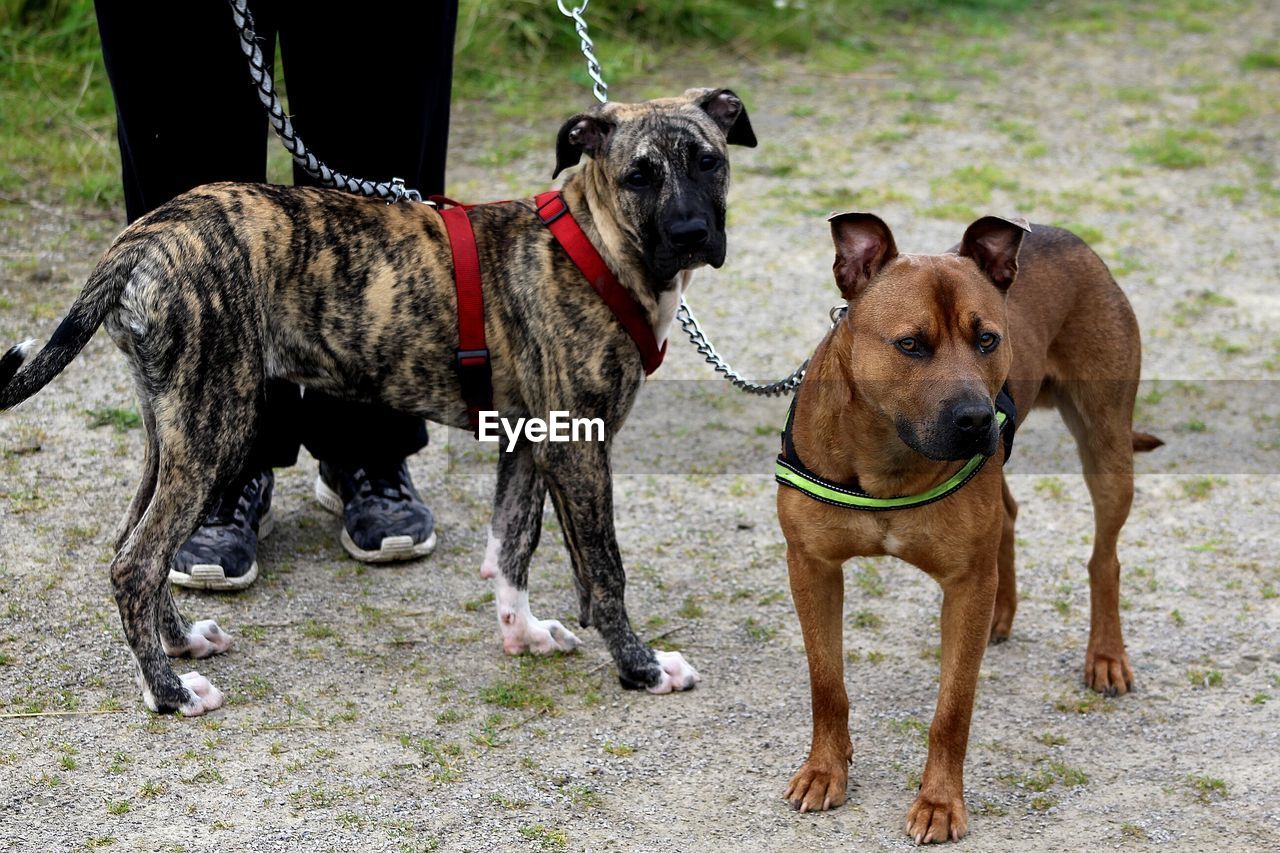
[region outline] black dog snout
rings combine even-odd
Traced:
[[[702,218],[692,218],[671,224],[669,233],[672,244],[679,249],[688,250],[702,247],[709,241],[710,233],[706,220]]]
[[[952,410],[953,423],[956,429],[967,435],[975,435],[983,433],[989,429],[994,416],[990,404],[976,403],[962,403],[955,406]]]

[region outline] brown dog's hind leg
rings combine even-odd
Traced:
[[[1131,421],[1134,386],[1127,382],[1085,382],[1072,389],[1071,399],[1059,399],[1059,410],[1075,437],[1094,509],[1095,527],[1093,550],[1088,566],[1091,596],[1091,626],[1084,671],[1084,681],[1091,689],[1109,696],[1123,695],[1132,688],[1134,676],[1125,650],[1119,613],[1120,569],[1117,553],[1118,537],[1130,511],[1133,495],[1133,443]]]
[[[928,755],[918,795],[908,811],[906,831],[917,844],[957,840],[967,834],[967,811],[964,801],[963,768],[981,660],[989,638],[989,627],[985,617],[992,612],[997,586],[997,566],[977,566],[964,569],[953,577],[939,581],[942,588],[940,683],[936,710],[929,732]]]
[[[1018,507],[1002,474],[1002,496],[1004,511],[1004,518],[998,554],[998,584],[991,628],[990,643],[1001,644],[1009,638],[1017,604],[1017,593],[1015,567],[1015,523]]]
[[[848,728],[849,706],[843,671],[843,575],[841,562],[824,560],[802,553],[800,547],[789,543],[787,552],[790,583],[794,605],[800,620],[809,667],[813,721],[811,746],[807,760],[791,779],[783,795],[800,812],[825,810],[844,803],[852,748]]]

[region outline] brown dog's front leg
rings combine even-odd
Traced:
[[[997,567],[994,560],[988,565],[972,567],[961,574],[940,581],[944,593],[941,621],[942,636],[940,684],[937,706],[929,734],[929,749],[919,794],[907,813],[906,830],[917,844],[959,839],[967,833],[967,812],[963,796],[963,768],[980,665],[988,641],[997,583]]]
[[[810,674],[813,723],[812,741],[808,759],[792,778],[783,796],[802,812],[828,809],[845,803],[848,770],[852,749],[848,728],[849,705],[843,677],[842,623],[843,601],[842,562],[821,559],[804,553],[799,545],[789,543],[787,551],[789,575],[794,605],[800,619]]]

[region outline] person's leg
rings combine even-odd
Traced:
[[[443,193],[457,2],[410,4],[373,0],[350,8],[343,22],[347,40],[334,42],[331,21],[309,13],[295,0],[290,0],[281,16],[281,48],[293,125],[307,145],[334,170],[379,181],[398,177],[425,195]],[[351,403],[308,391],[299,411],[304,444],[322,463],[316,495],[325,506],[344,515],[343,545],[358,559],[382,562],[427,554],[434,543],[432,516],[416,494],[403,461],[428,443],[423,421],[381,407]],[[413,49],[366,51],[352,48],[352,44],[378,44],[401,41]],[[316,181],[295,166],[295,183],[315,185]]]
[[[132,221],[195,186],[218,181],[265,181],[265,147],[267,127],[262,109],[254,95],[228,7],[221,3],[173,3],[168,0],[95,0],[105,67],[114,94],[128,221]],[[266,16],[257,22],[264,37],[274,40],[274,30]]]
[[[163,0],[95,0],[104,60],[115,99],[127,217],[131,222],[195,186],[218,181],[265,181],[267,121],[251,85],[228,7],[218,2],[174,3]],[[256,576],[256,541],[270,529],[271,468],[293,465],[300,444],[291,410],[297,407],[298,389],[289,383],[273,383],[267,394],[262,423],[245,474],[224,493],[203,526],[179,551],[171,578],[182,585],[218,588],[241,588]],[[265,44],[275,44],[274,8],[266,3],[261,6],[255,25]]]

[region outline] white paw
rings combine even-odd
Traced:
[[[224,699],[223,694],[205,677],[196,672],[190,672],[178,676],[192,699],[179,707],[179,713],[183,716],[199,716],[216,709],[222,706]]]
[[[557,652],[573,652],[581,641],[557,620],[537,620],[530,611],[527,590],[519,590],[507,583],[506,578],[500,575],[496,579],[495,601],[505,652],[513,655],[528,652],[545,655]]]
[[[539,655],[574,651],[580,643],[579,639],[557,620],[537,620],[530,615],[526,620],[518,620],[513,624],[502,623],[503,642],[504,652],[514,655],[528,652]]]
[[[650,693],[661,694],[692,689],[700,680],[700,676],[694,668],[689,664],[679,652],[672,652],[656,651],[656,658],[663,671],[661,680],[652,687],[647,688]]]
[[[171,657],[187,656],[198,659],[225,652],[232,646],[232,636],[221,629],[214,620],[202,620],[192,624],[182,646],[174,647],[162,641],[166,654]]]

